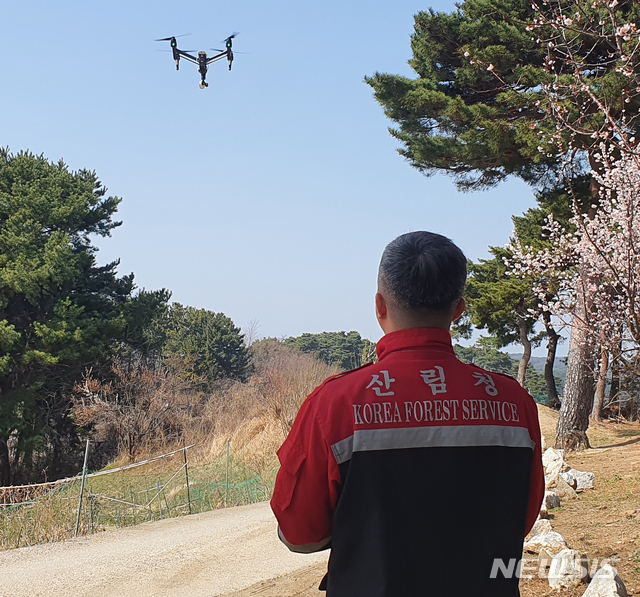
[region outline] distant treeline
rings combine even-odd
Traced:
[[[331,366],[335,366],[342,370],[352,369],[375,359],[375,343],[367,339],[363,339],[357,331],[343,332],[324,332],[316,334],[307,333],[300,336],[288,338],[282,341],[284,345],[314,356]],[[489,371],[517,377],[519,360],[480,341],[473,346],[467,347],[457,344],[453,347],[459,359],[466,363],[472,363]],[[528,363],[525,387],[539,403],[548,404],[548,392],[543,374]],[[556,378],[557,384],[562,387],[563,379]]]
[[[331,366],[335,366],[342,370],[349,370],[360,366],[374,359],[376,344],[370,340],[362,338],[358,332],[354,331],[347,332],[341,331],[339,332],[305,333],[300,336],[287,338],[282,341],[284,345],[298,350],[304,353],[311,354]]]

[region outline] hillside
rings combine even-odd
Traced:
[[[566,357],[556,357],[554,364],[554,375],[562,380],[562,384],[563,386],[566,375]],[[540,357],[532,356],[529,363],[538,371],[543,373],[546,359],[546,357]],[[522,357],[522,353],[506,353],[513,359],[519,361]]]
[[[567,368],[566,365],[566,357],[557,357],[554,362],[554,376],[556,380],[557,389],[560,396],[563,394]],[[543,376],[546,359],[546,357],[540,357],[532,356],[528,365]],[[523,354],[513,353],[508,353],[508,356],[515,361],[519,361]]]

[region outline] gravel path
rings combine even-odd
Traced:
[[[108,597],[212,597],[236,592],[261,582],[326,562],[329,552],[309,555],[291,554],[276,537],[276,523],[267,502],[151,523],[62,542],[0,552],[0,597],[55,597],[59,596]]]

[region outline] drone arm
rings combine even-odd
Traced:
[[[180,57],[197,64],[197,58],[191,55],[186,52],[179,50],[178,50]]]
[[[207,64],[208,64],[226,57],[228,53],[229,52],[225,51],[218,54],[207,59]]]

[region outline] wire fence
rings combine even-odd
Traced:
[[[137,463],[94,473],[84,470],[83,475],[54,482],[27,486],[0,487],[0,548],[5,549],[64,539],[80,534],[85,534],[167,518],[267,500],[272,493],[275,469],[261,476],[245,464],[231,449],[228,440],[224,449],[213,461],[205,464],[194,464],[189,462],[189,446]]]

